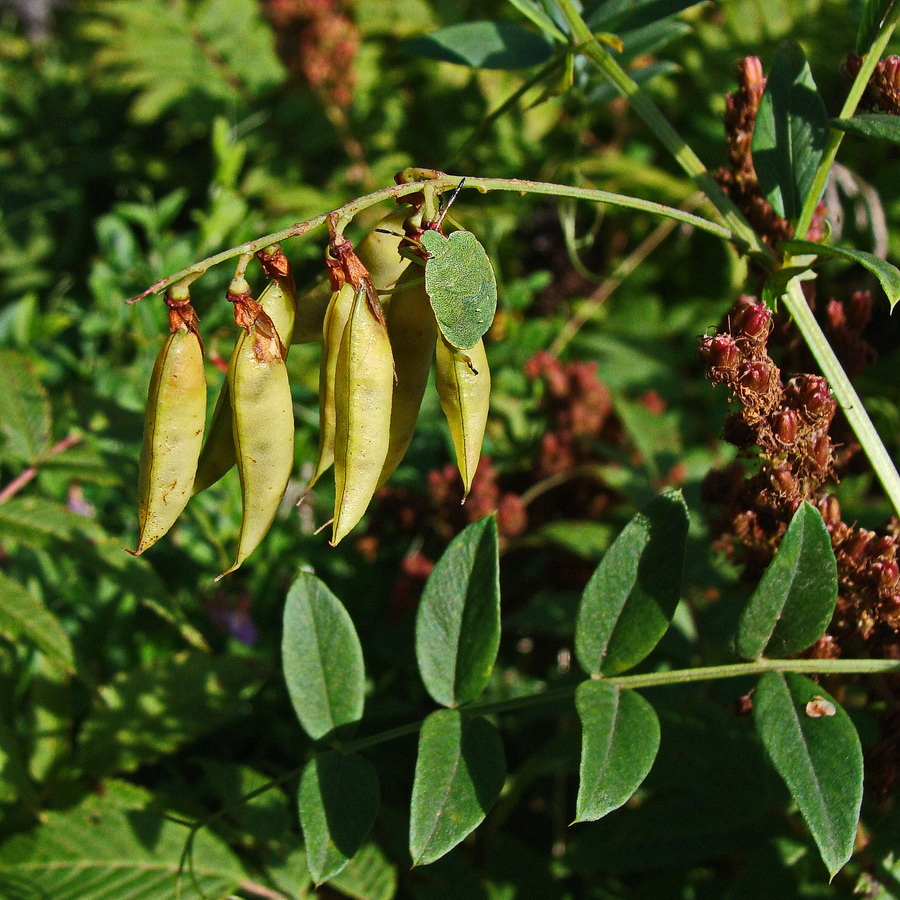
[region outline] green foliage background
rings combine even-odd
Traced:
[[[522,21],[502,0],[357,0],[348,6],[360,32],[351,105],[340,114],[285,67],[257,0],[84,0],[59,9],[44,40],[30,38],[9,6],[0,10],[0,491],[0,556],[0,896],[31,899],[34,877],[55,897],[172,897],[187,821],[212,813],[304,762],[311,746],[298,727],[279,669],[282,612],[288,587],[300,569],[314,571],[343,600],[361,637],[366,663],[366,719],[373,731],[407,722],[434,710],[415,671],[412,611],[398,600],[403,557],[423,547],[435,558],[451,536],[434,529],[411,539],[375,509],[377,555],[351,538],[336,552],[314,530],[328,518],[328,488],[299,512],[287,501],[271,533],[243,570],[216,586],[211,579],[228,564],[241,518],[236,474],[194,500],[173,532],[142,559],[121,552],[136,543],[136,484],[143,406],[166,315],[160,301],[122,302],[160,277],[215,251],[322,212],[381,185],[406,165],[588,185],[679,205],[694,191],[636,119],[585,71],[576,71],[572,90],[541,99],[539,90],[466,143],[481,121],[523,82],[522,72],[475,70],[405,54],[402,39],[473,18]],[[840,897],[876,872],[891,884],[899,820],[876,809],[863,812],[872,842],[832,884],[747,722],[729,710],[741,687],[667,688],[659,760],[633,802],[598,822],[573,826],[579,741],[574,710],[523,710],[500,718],[510,776],[483,829],[439,862],[413,870],[405,848],[416,739],[406,738],[369,757],[381,781],[382,809],[370,843],[321,894],[367,898],[694,898],[770,896]],[[502,546],[503,634],[487,700],[570,684],[578,586],[554,577],[561,563],[587,574],[632,513],[675,479],[694,511],[686,580],[695,586],[647,669],[727,661],[745,590],[711,552],[702,532],[698,487],[703,475],[734,452],[719,441],[725,400],[702,379],[695,341],[731,304],[745,276],[744,263],[709,236],[674,230],[563,350],[565,359],[596,360],[622,428],[618,445],[596,447],[605,514],[588,517],[555,493],[541,523]],[[500,280],[501,314],[488,346],[496,386],[486,449],[506,486],[526,485],[547,422],[539,385],[524,375],[525,360],[554,341],[591,290],[568,256],[552,206],[508,195],[462,199],[453,213],[485,243]],[[726,160],[721,119],[736,60],[752,52],[768,64],[781,37],[801,39],[821,91],[837,111],[845,36],[855,34],[856,5],[835,0],[728,0],[691,10],[655,52],[670,64],[648,89],[711,169]],[[301,847],[294,779],[232,809],[197,839],[194,896],[254,896],[253,884],[297,898],[313,892]],[[642,214],[564,206],[588,266],[603,279],[659,223]],[[895,326],[878,310],[879,359],[859,384],[896,459],[899,429]],[[897,151],[847,140],[841,161],[875,190],[891,227],[881,236],[895,259],[899,251]],[[301,346],[289,358],[298,428],[295,499],[311,469],[316,445],[318,346]],[[423,498],[426,475],[452,460],[436,401],[427,401],[419,433],[396,482]],[[227,358],[233,338],[225,268],[210,272],[193,290],[210,359]],[[887,513],[862,473],[838,487],[846,520],[875,524]],[[324,242],[320,234],[285,247],[303,283],[319,273]],[[846,230],[867,250],[873,242],[859,197],[847,199]],[[875,706],[849,704],[866,747],[874,737]],[[216,390],[222,375],[210,364],[209,383]]]

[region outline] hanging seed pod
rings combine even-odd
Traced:
[[[391,291],[409,261],[400,255],[399,249],[405,237],[404,225],[407,219],[414,214],[414,209],[406,204],[389,213],[372,228],[359,243],[355,251],[357,256],[369,274],[372,285],[378,293]],[[334,284],[327,278],[323,277],[297,300],[297,314],[291,343],[312,343],[322,339],[325,328],[324,320],[334,292]]]
[[[171,332],[156,360],[151,379],[139,467],[139,540],[134,555],[140,555],[167,532],[183,510],[190,496],[203,436],[206,413],[206,383],[203,362],[203,348],[186,288],[171,290],[167,296]]]
[[[293,467],[294,424],[291,391],[284,359],[285,350],[270,316],[250,300],[243,313],[248,319],[255,311],[255,317],[247,330],[239,338],[229,365],[228,378],[233,410],[233,436],[241,485],[243,514],[235,561],[219,578],[237,569],[263,539],[274,520]]]
[[[344,330],[352,312],[355,298],[357,292],[348,281],[339,290],[334,291],[324,320],[323,343],[319,382],[320,418],[319,443],[315,472],[306,490],[307,494],[322,475],[333,464],[336,427],[335,391],[337,366]]]
[[[410,263],[394,293],[386,315],[396,374],[391,407],[389,444],[386,458],[378,482],[379,486],[388,480],[402,460],[410,444],[427,384],[437,336],[437,322],[423,280],[423,270],[421,265]]]
[[[414,212],[411,206],[404,205],[384,216],[363,238],[355,248],[356,255],[368,272],[372,285],[378,293],[391,292],[409,265],[409,260],[400,255],[400,248],[405,238],[405,224]]]
[[[226,377],[220,390],[201,453],[193,488],[193,494],[199,493],[218,481],[236,464],[237,458],[233,435],[232,409],[229,382]],[[296,308],[296,297],[289,263],[276,245],[277,249],[267,248],[269,255],[261,259],[269,275],[273,277],[260,297],[259,304],[270,318],[282,342],[293,332]],[[236,286],[242,289],[246,284],[246,291],[242,293],[229,291],[229,299],[233,302],[245,295],[249,297],[249,286],[245,282]],[[278,260],[279,269],[274,269],[271,260]],[[285,344],[285,356],[288,348]]]
[[[469,493],[480,456],[489,407],[490,393],[490,374],[482,340],[478,340],[473,347],[464,351],[456,349],[439,333],[436,344],[435,369],[436,386],[444,413],[447,420],[464,488],[464,499]]]
[[[390,442],[390,427],[394,372],[390,341],[381,307],[373,289],[355,291],[352,313],[343,333],[335,374],[336,430],[334,456],[336,494],[332,546],[336,545],[361,519],[377,487]]]

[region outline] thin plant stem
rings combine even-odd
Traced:
[[[729,228],[704,218],[663,204],[605,191],[527,180],[448,175],[441,173],[437,177],[388,187],[356,199],[334,210],[218,253],[159,280],[128,302],[133,303],[149,295],[163,291],[171,285],[187,278],[195,279],[211,268],[232,258],[255,253],[271,244],[302,236],[326,223],[330,218],[339,222],[348,222],[361,211],[382,202],[393,200],[422,191],[428,187],[439,193],[455,188],[465,179],[465,189],[475,189],[482,193],[497,191],[564,197],[602,203],[638,210],[673,219],[745,247],[745,241]]]
[[[801,287],[799,278],[793,278],[788,284],[787,291],[782,300],[835,395],[836,399],[867,456],[897,515],[900,516],[900,476],[857,393],[810,309]]]
[[[560,8],[566,18],[581,52],[596,65],[612,85],[643,120],[683,170],[707,196],[736,236],[746,242],[749,253],[769,268],[774,264],[774,255],[754,231],[743,215],[714,179],[700,159],[642,89],[617,63],[603,44],[594,37],[572,0],[557,0]]]
[[[830,128],[825,149],[814,176],[813,181],[796,226],[795,233],[799,238],[805,237],[808,231],[820,197],[824,191],[828,177],[835,161],[838,150],[845,133],[837,128]],[[893,22],[882,29],[863,60],[861,66],[840,112],[839,118],[851,118],[855,112],[871,76],[895,29],[897,22]]]

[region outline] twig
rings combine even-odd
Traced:
[[[9,500],[31,481],[35,478],[39,470],[39,466],[35,465],[27,468],[3,488],[0,492],[0,504]],[[41,462],[45,462],[49,459],[67,450],[83,440],[83,436],[74,432],[51,447]]]

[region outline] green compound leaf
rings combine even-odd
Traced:
[[[821,687],[795,673],[768,672],[762,676],[754,695],[754,720],[761,739],[776,769],[784,780],[806,821],[832,878],[852,855],[862,797],[863,781],[863,759],[858,735],[847,714]]]
[[[582,726],[582,747],[575,821],[593,821],[620,807],[633,795],[651,769],[659,748],[660,736],[659,720],[651,704],[634,691],[625,690],[601,681],[589,680],[581,683],[576,690],[575,703]]]
[[[454,710],[440,710],[430,714],[423,724],[420,736],[412,797],[410,829],[410,851],[414,865],[428,864],[442,857],[479,825],[498,797],[504,782],[506,769],[501,739],[495,727],[483,718],[471,719]]]
[[[341,602],[319,579],[308,573],[301,573],[290,589],[285,606],[282,651],[283,672],[294,709],[303,728],[315,741],[337,728],[356,722],[361,718],[364,704],[365,676],[361,645],[350,616]]]
[[[900,299],[900,270],[880,257],[867,252],[797,239],[778,241],[778,248],[792,254],[815,254],[822,259],[836,258],[849,260],[860,264],[877,277],[893,309]]]
[[[788,41],[780,46],[767,81],[765,92],[761,101],[752,142],[752,159],[760,185],[775,211],[791,221],[798,217],[812,185],[816,170],[823,153],[828,131],[828,119],[824,104],[818,92],[803,51],[797,43]]]
[[[547,62],[552,54],[551,46],[544,36],[511,23],[475,21],[449,26],[426,35],[405,40],[400,47],[408,54],[467,66],[473,68],[510,70],[528,68]]]
[[[680,492],[671,492],[657,498],[631,520],[610,548],[591,578],[582,595],[576,627],[575,650],[581,666],[591,675],[612,675],[631,668],[650,653],[667,629],[679,599],[688,524],[687,509]]]
[[[900,2],[896,0],[865,0],[857,35],[856,52],[860,55],[865,55],[883,27],[893,20],[895,21],[900,13]]]
[[[424,589],[416,620],[416,656],[424,685],[433,699],[444,706],[455,707],[476,699],[487,684],[498,651],[500,636],[500,604],[497,526],[494,517],[487,517],[472,524],[453,540],[433,570]]]
[[[751,660],[763,655],[778,658],[804,650],[820,637],[829,623],[835,607],[838,587],[836,562],[829,534],[820,514],[809,502],[804,502],[796,511],[774,558],[766,570],[742,614],[738,628],[737,647],[740,654]]]
[[[380,794],[377,774],[369,762],[358,755],[329,750],[319,754],[307,764],[302,773],[298,796],[299,815],[303,832],[310,875],[317,885],[340,873],[363,844],[376,818],[380,803]]]
[[[426,230],[420,239],[429,255],[425,269],[425,287],[439,326],[447,341],[457,349],[472,348],[489,328],[495,315],[497,303],[497,286],[492,266],[484,248],[470,231],[457,231],[446,237],[435,230]]]
[[[17,642],[21,640],[30,642],[46,655],[49,663],[64,672],[74,672],[75,660],[70,640],[57,618],[46,607],[42,601],[35,597],[17,582],[0,572],[0,634],[6,641]]]

